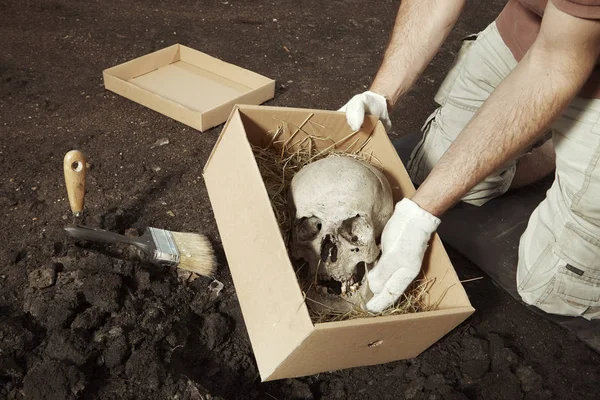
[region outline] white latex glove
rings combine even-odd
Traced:
[[[365,114],[369,114],[377,116],[382,122],[387,132],[391,129],[391,122],[388,113],[386,98],[374,92],[367,91],[356,95],[338,111],[345,111],[348,124],[354,130],[359,130],[363,123]]]
[[[382,255],[373,269],[367,275],[369,286],[374,295],[366,306],[367,310],[374,313],[381,312],[395,303],[406,289],[409,284],[416,278],[421,268],[424,255],[431,237],[439,225],[439,219],[421,208],[408,198],[404,198],[396,204],[394,212],[384,228],[381,241]]]

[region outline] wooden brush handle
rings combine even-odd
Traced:
[[[72,150],[65,155],[63,165],[65,181],[70,206],[73,213],[76,217],[81,216],[83,212],[85,191],[86,169],[86,160],[84,154],[80,151],[76,150]]]

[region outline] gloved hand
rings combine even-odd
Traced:
[[[424,255],[431,237],[439,225],[439,219],[421,208],[408,198],[404,198],[396,204],[394,212],[384,228],[381,240],[382,255],[374,268],[369,271],[367,276],[369,286],[374,295],[366,306],[367,310],[374,313],[381,312],[395,303],[408,286],[417,276],[421,268]]]
[[[338,111],[346,112],[347,122],[354,131],[360,129],[363,123],[365,114],[369,114],[377,116],[382,122],[387,132],[391,129],[391,122],[389,117],[386,99],[382,96],[374,92],[367,91],[356,95]]]

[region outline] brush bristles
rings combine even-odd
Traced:
[[[183,269],[196,273],[203,276],[213,277],[216,261],[213,249],[211,243],[205,236],[201,234],[181,232],[171,232],[175,244],[180,254],[180,261],[177,267]]]

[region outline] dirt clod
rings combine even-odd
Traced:
[[[151,281],[150,278],[150,274],[148,271],[142,270],[136,270],[135,275],[135,279],[137,286],[138,291],[142,292],[145,290],[149,289]]]
[[[76,316],[71,325],[71,329],[78,329],[91,330],[98,327],[101,323],[104,312],[99,309],[98,307],[92,306]]]
[[[405,380],[412,381],[418,378],[422,375],[420,371],[420,365],[421,367],[420,360],[416,359],[411,361],[411,363],[406,372],[404,376]]]
[[[332,380],[334,381],[329,381],[329,383],[323,386],[321,390],[324,399],[346,399],[347,397],[346,389],[344,384],[338,380]]]
[[[123,335],[121,335],[111,341],[109,345],[105,350],[103,355],[104,357],[104,362],[107,367],[112,368],[122,364],[128,351],[128,347],[126,339]]]
[[[436,390],[440,388],[445,386],[446,382],[446,380],[443,375],[439,374],[434,374],[436,375],[432,375],[428,376],[424,384],[424,387],[429,390]]]
[[[505,370],[498,373],[490,372],[484,376],[479,385],[481,396],[481,398],[488,400],[519,400],[523,398],[523,394],[521,390],[521,386],[519,381],[515,375],[508,371]]]
[[[10,319],[5,319],[0,317],[0,358],[11,356],[21,357],[34,340],[34,334],[23,326],[18,320]]]
[[[26,398],[33,400],[63,400],[76,399],[85,386],[84,376],[76,367],[70,366],[58,361],[46,361],[38,364],[31,369],[25,378],[23,384],[23,391]]]
[[[549,400],[554,398],[552,392],[548,390],[543,390],[545,391],[535,392],[529,392],[524,396],[524,400]]]
[[[158,389],[165,377],[165,372],[160,361],[160,359],[155,351],[150,349],[140,349],[133,352],[126,364],[126,373],[128,378],[136,385],[144,385],[148,389],[153,390]]]
[[[64,330],[56,330],[49,340],[46,348],[45,353],[49,358],[80,366],[84,364],[93,354],[88,350],[86,340],[74,332],[64,329]]]
[[[492,371],[498,371],[508,369],[513,366],[518,362],[518,357],[511,349],[507,348],[502,348],[495,352],[492,358]]]
[[[542,378],[534,370],[531,366],[522,366],[516,369],[516,377],[520,380],[522,390],[527,393],[533,391],[541,391],[542,387]]]
[[[473,336],[465,336],[461,342],[462,348],[462,358],[465,360],[488,360],[488,347],[489,345],[487,341]]]
[[[169,283],[170,282],[162,281],[155,281],[151,283],[150,288],[154,295],[160,298],[167,298],[171,293],[171,287]]]
[[[23,368],[19,365],[14,357],[10,356],[5,356],[0,359],[0,376],[7,376],[13,379],[17,379],[22,377],[24,372]]]
[[[313,394],[308,384],[295,379],[288,381],[289,387],[288,386],[289,394],[285,397],[294,400],[310,400],[314,399]]]
[[[31,288],[40,289],[46,288],[53,285],[55,281],[56,275],[55,266],[44,266],[33,271],[29,273],[29,284]]]
[[[227,318],[221,314],[217,313],[211,313],[205,317],[204,323],[202,329],[202,337],[208,349],[212,350],[223,343],[226,340],[230,330],[229,326],[229,322]]]
[[[99,343],[108,343],[113,340],[123,335],[125,330],[120,326],[112,326],[106,325],[96,332],[94,336],[93,341]]]
[[[405,374],[408,369],[407,365],[403,363],[397,363],[397,364],[388,374],[388,376],[395,378],[393,379],[398,379],[403,378]]]
[[[483,360],[468,360],[461,362],[461,369],[464,375],[469,378],[474,379],[478,379],[487,373],[489,368],[490,362],[487,358]]]
[[[86,301],[99,308],[100,310],[108,312],[117,311],[120,307],[120,295],[122,284],[122,280],[120,276],[116,274],[104,273],[98,273],[87,277],[83,284],[83,291]]]
[[[411,382],[406,390],[405,389],[404,395],[406,399],[415,399],[423,390],[425,383],[426,379],[423,377],[419,377]]]

